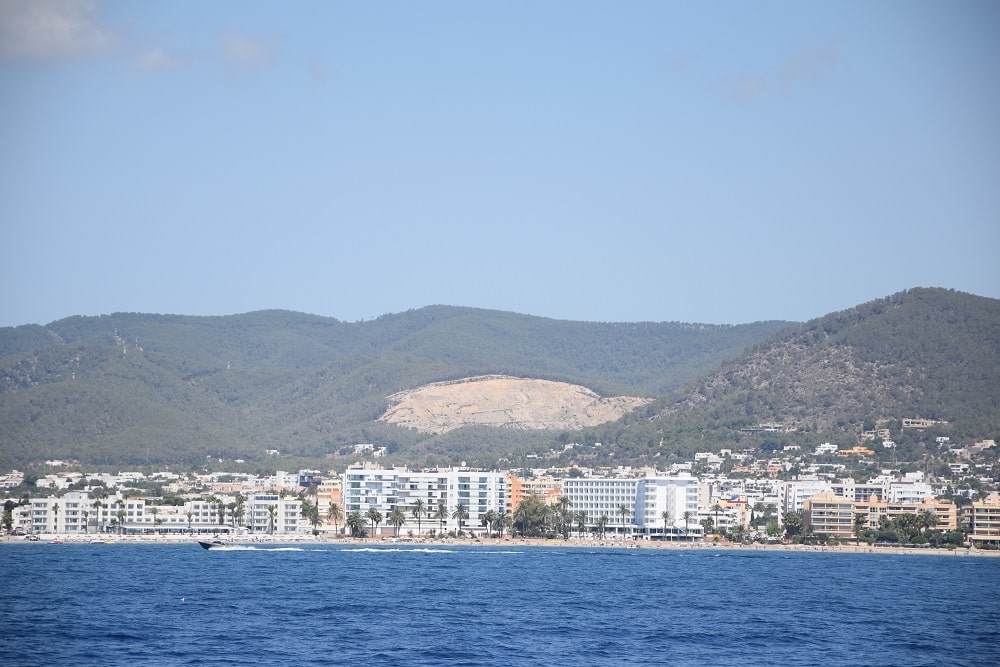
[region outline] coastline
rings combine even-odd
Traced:
[[[630,541],[618,539],[557,540],[540,538],[447,538],[443,539],[379,537],[375,538],[291,536],[285,535],[265,535],[249,538],[245,537],[226,541],[234,545],[253,546],[261,545],[276,546],[334,546],[338,545],[365,546],[373,548],[411,546],[450,547],[471,547],[588,548],[635,550],[719,551],[740,552],[779,552],[857,554],[926,555],[962,557],[1000,557],[1000,551],[961,547],[954,549],[893,546],[846,545],[830,546],[787,544],[741,544],[722,541],[717,543],[689,542]],[[211,536],[121,535],[77,535],[71,536],[41,535],[39,541],[32,541],[20,536],[5,535],[0,538],[0,544],[52,545],[69,544],[105,544],[111,546],[120,544],[169,545],[186,544],[197,545],[199,540],[218,539]]]

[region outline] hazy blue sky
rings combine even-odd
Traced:
[[[125,2],[0,0],[0,327],[120,311],[216,315],[279,307],[353,321],[433,304],[475,306],[573,320],[738,323],[764,319],[805,320],[915,286],[939,286],[1000,298],[1000,3],[994,1],[542,2]]]

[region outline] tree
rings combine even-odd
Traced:
[[[918,526],[923,528],[924,534],[926,536],[930,530],[935,529],[939,522],[939,518],[936,512],[931,509],[924,509],[919,511],[917,516],[918,522]]]
[[[786,537],[791,538],[803,534],[804,522],[801,512],[792,511],[784,513],[783,521]]]
[[[398,508],[393,508],[389,515],[389,522],[394,528],[395,532],[394,536],[398,537],[400,527],[405,524],[406,518],[402,511]]]
[[[714,527],[718,528],[720,524],[719,523],[719,514],[724,508],[716,501],[710,508],[714,515]]]
[[[684,529],[686,537],[689,532],[689,521],[696,517],[696,513],[689,510],[687,510],[682,514],[682,518],[684,521],[685,527]]]
[[[661,518],[664,524],[663,533],[664,538],[666,538],[672,521],[672,513],[668,510],[664,510],[661,514]],[[669,530],[671,541],[672,539],[673,531]]]
[[[159,514],[159,508],[153,506],[149,508],[149,513],[153,516],[154,522],[154,533],[157,533],[158,531],[156,527],[159,525],[158,512]]]
[[[191,510],[187,510],[185,514],[187,519],[188,525],[188,529],[189,533],[193,533],[192,525],[193,513]]]
[[[609,521],[609,517],[605,514],[602,514],[596,521],[596,527],[602,540],[605,538],[606,530],[607,525]]]
[[[371,506],[368,510],[366,517],[371,523],[372,527],[372,535],[373,537],[377,536],[377,527],[383,519],[382,513],[375,507]]]
[[[103,504],[100,498],[98,498],[93,503],[95,518],[95,527],[98,532],[102,532],[100,522],[100,509]]]
[[[714,529],[714,523],[712,517],[706,517],[700,521],[700,525],[702,525],[704,534],[708,535],[712,533]]]
[[[461,535],[463,530],[463,522],[469,518],[469,514],[467,506],[460,502],[456,506],[455,510],[452,514],[452,518],[458,520],[458,534]]]
[[[51,508],[54,518],[53,526],[54,528],[54,532],[58,534],[58,516],[60,509],[59,504],[55,503]]]
[[[248,497],[241,493],[236,496],[234,511],[231,515],[233,519],[233,527],[235,528],[237,524],[242,523],[242,520],[245,514],[245,505]]]
[[[575,517],[576,526],[578,535],[583,535],[586,531],[586,526],[588,518],[587,512],[584,510],[580,510],[574,513]]]
[[[440,532],[442,536],[444,533],[444,525],[448,518],[448,513],[447,508],[444,502],[439,502],[438,506],[433,518],[439,521]]]
[[[569,514],[569,510],[572,506],[572,501],[565,495],[561,495],[556,502],[556,507],[559,524],[559,531],[563,536],[564,540],[568,538],[568,532],[570,520]]]
[[[335,502],[330,502],[327,513],[327,519],[334,524],[335,533],[339,533],[339,522],[344,519],[344,515],[343,510],[339,504]]]
[[[365,520],[360,511],[358,510],[353,510],[348,515],[346,521],[347,528],[350,530],[352,537],[365,537],[366,533],[365,528]]]
[[[269,523],[269,534],[273,535],[275,528],[275,523],[277,506],[273,505],[267,505],[267,511]]]
[[[622,526],[623,534],[626,530],[626,522],[632,513],[632,510],[625,504],[620,504],[616,510],[616,512],[620,517],[622,521],[623,527]]]
[[[486,513],[482,514],[480,519],[481,525],[487,528],[487,537],[491,537],[498,516],[495,510],[490,509]]]
[[[856,538],[856,544],[860,546],[860,539],[865,530],[865,526],[867,522],[867,518],[865,514],[860,512],[854,514],[853,525],[853,531]]]
[[[422,499],[417,499],[414,503],[411,511],[413,516],[418,522],[418,535],[421,535],[421,519],[426,509],[426,505]]]
[[[118,521],[120,534],[124,534],[126,527],[125,523],[126,515],[126,511],[124,508],[124,504],[121,500],[118,503],[118,508],[116,514]]]
[[[513,524],[522,537],[539,537],[545,535],[546,508],[544,504],[534,493],[521,500],[513,515]]]
[[[313,533],[314,535],[318,534],[318,527],[320,520],[319,508],[306,497],[304,495],[300,500],[300,514],[309,521],[313,528]]]

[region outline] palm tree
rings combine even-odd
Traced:
[[[237,524],[241,522],[245,514],[245,504],[248,498],[241,493],[236,495],[234,511],[230,514],[233,519],[233,527],[235,528]]]
[[[87,533],[89,532],[89,512],[85,510],[82,513],[84,521],[84,532]]]
[[[275,527],[276,509],[278,508],[274,505],[268,505],[267,507],[269,534],[273,535]]]
[[[456,506],[455,510],[452,514],[452,518],[458,520],[458,534],[461,535],[463,530],[463,522],[469,518],[469,513],[467,508],[463,503],[459,502]]]
[[[59,504],[55,503],[51,508],[52,513],[53,511],[54,518],[53,525],[55,533],[58,533],[58,516],[60,509]]]
[[[492,537],[492,531],[496,523],[498,515],[494,510],[490,509],[485,513],[481,515],[481,525],[487,528],[487,537]]]
[[[606,531],[606,527],[609,521],[609,517],[605,514],[602,514],[596,521],[598,531],[602,540],[605,538]]]
[[[688,530],[688,525],[690,520],[695,517],[695,513],[689,510],[683,512],[682,517],[685,524],[685,536],[687,536],[689,531]]]
[[[853,531],[856,537],[856,545],[860,546],[860,537],[864,531],[867,517],[864,513],[859,512],[854,515],[853,526]]]
[[[95,527],[97,532],[101,532],[100,519],[100,509],[103,505],[101,499],[97,498],[93,504],[94,508],[95,520]]]
[[[405,524],[406,519],[404,513],[398,508],[394,508],[389,515],[389,523],[395,528],[395,537],[398,537],[400,527]]]
[[[371,505],[366,515],[367,519],[372,523],[372,537],[376,537],[376,531],[378,524],[380,524],[383,519],[382,513],[375,507]]]
[[[192,523],[193,513],[190,509],[185,513],[188,523],[188,528],[190,534],[192,531]]]
[[[358,510],[353,510],[348,515],[346,521],[346,526],[350,529],[352,537],[365,537],[365,520],[360,511]]]
[[[158,532],[156,528],[159,522],[157,516],[159,512],[159,508],[153,506],[149,508],[149,511],[152,516],[154,520],[154,534]]]
[[[717,530],[719,526],[718,514],[723,511],[723,507],[717,502],[715,502],[710,509],[714,514],[714,521],[713,525]]]
[[[412,515],[418,522],[418,537],[421,533],[421,520],[426,508],[425,502],[421,499],[416,499],[411,510]]]
[[[936,528],[939,522],[939,518],[936,512],[930,509],[924,509],[919,511],[917,517],[919,526],[923,526],[925,537],[929,530]]]
[[[116,515],[118,519],[119,527],[120,534],[125,534],[125,523],[126,513],[123,501],[119,500],[118,503],[118,508]]]
[[[444,502],[440,502],[435,513],[433,517],[439,521],[440,531],[441,535],[444,536],[444,523],[448,518],[448,514],[446,506]]]
[[[621,518],[623,525],[622,530],[624,534],[626,527],[625,523],[628,518],[632,513],[632,510],[625,504],[620,504],[617,509],[616,512]]]
[[[339,522],[344,519],[344,515],[343,510],[337,502],[330,502],[327,514],[327,519],[333,523],[335,528],[335,533],[339,533]]]
[[[664,537],[667,537],[668,527],[672,520],[672,515],[669,510],[665,510],[660,514],[664,524]],[[672,542],[673,531],[670,531],[670,538]]]
[[[572,507],[572,501],[565,495],[561,495],[556,502],[557,517],[559,522],[559,532],[563,535],[564,539],[568,538],[568,530],[570,521],[569,514],[569,508]]]
[[[514,523],[513,516],[504,509],[503,511],[498,514],[498,519],[497,523],[498,527],[498,537],[502,539],[505,529],[509,532],[512,528]]]
[[[576,523],[577,531],[579,535],[583,535],[586,531],[586,526],[588,518],[587,512],[584,510],[580,510],[574,513]]]

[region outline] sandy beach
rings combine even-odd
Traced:
[[[61,544],[196,544],[200,540],[222,539],[235,545],[330,545],[366,546],[371,548],[414,546],[462,547],[588,548],[640,550],[723,551],[743,552],[760,551],[860,554],[931,555],[960,557],[1000,557],[1000,551],[965,548],[948,549],[893,546],[846,545],[830,546],[787,544],[742,544],[725,541],[713,542],[670,542],[612,539],[598,540],[523,538],[450,538],[440,539],[399,537],[356,538],[350,537],[267,535],[229,539],[210,536],[144,535],[92,535],[69,536],[41,535],[34,542],[22,536],[4,535],[0,544],[56,545]]]

